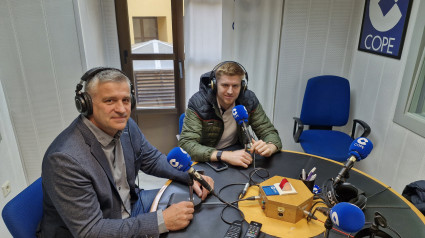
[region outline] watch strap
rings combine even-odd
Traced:
[[[217,161],[221,162],[221,158],[223,151],[219,150],[218,150],[216,155]]]

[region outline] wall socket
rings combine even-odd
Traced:
[[[5,197],[11,192],[11,188],[10,181],[6,181],[6,182],[2,184],[2,192],[4,197]]]

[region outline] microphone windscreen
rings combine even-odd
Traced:
[[[331,208],[330,216],[333,224],[342,230],[348,232],[353,233],[358,231],[362,229],[365,223],[365,216],[361,209],[355,205],[350,203],[342,202],[337,204]]]
[[[242,105],[236,105],[232,110],[232,114],[234,118],[238,124],[242,124],[244,122],[248,122],[248,114],[246,108]]]
[[[349,154],[355,156],[358,161],[363,159],[367,157],[373,148],[373,146],[372,142],[368,139],[364,137],[358,137],[360,138],[356,138],[351,144],[349,150]]]
[[[167,160],[171,166],[177,169],[177,170],[185,172],[190,169],[190,168],[192,164],[191,158],[189,154],[186,151],[179,147],[175,147],[168,153]]]

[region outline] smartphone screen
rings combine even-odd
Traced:
[[[220,171],[224,170],[228,168],[227,164],[223,162],[213,161],[215,162],[206,162],[206,164],[207,164],[211,167],[216,171]]]

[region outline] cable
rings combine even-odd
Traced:
[[[387,186],[389,187],[386,187],[382,190],[375,193],[367,197],[368,199],[379,194],[384,192],[390,188],[391,188],[391,186]]]
[[[400,234],[395,230],[389,226],[387,226],[387,228],[397,235],[399,238],[402,238]]]
[[[237,207],[233,205],[232,204],[225,201],[221,198],[214,192],[212,192],[212,196],[213,195],[219,199],[222,203],[226,204],[226,206],[222,209],[221,214],[220,213],[221,218],[225,223],[230,225],[232,223],[225,220],[223,215],[224,211],[227,207],[231,207],[235,209],[241,214],[242,220],[241,222],[243,222],[244,219],[245,221],[245,216],[243,212]]]
[[[236,185],[246,185],[242,183],[236,183],[234,184],[228,184],[223,187],[219,190],[218,195],[220,195],[222,190],[223,190],[228,187]]]
[[[246,194],[247,191],[249,187],[254,185],[259,186],[258,183],[255,182],[252,177],[253,177],[254,173],[255,174],[259,177],[264,181],[266,180],[264,179],[269,177],[269,171],[263,168],[256,168],[250,172],[248,178],[249,178],[247,183],[246,183],[244,188],[239,195],[239,198],[243,198]],[[261,176],[258,172],[258,171],[262,170],[266,171],[267,174],[265,176]]]
[[[332,230],[336,230],[335,231],[340,233],[348,237],[354,238],[355,237],[351,235],[340,230],[336,228],[332,227]],[[316,220],[323,223],[326,223],[324,222],[319,219]]]
[[[221,199],[217,194],[213,193],[214,197],[215,196],[222,202],[227,205],[222,209],[222,210],[220,215],[222,220],[227,224],[231,225],[231,222],[228,222],[224,217],[224,212],[227,207],[231,207],[239,211],[243,219],[242,222],[245,218],[245,217],[242,211],[237,207],[233,205],[235,203],[246,200],[254,200],[258,197],[256,196],[250,197],[243,199],[243,196],[245,196],[247,189],[251,186],[259,186],[252,178],[254,174],[255,174],[262,179],[265,180],[265,178],[269,177],[269,171],[263,168],[256,168],[250,172],[248,178],[248,183],[244,184],[239,184],[241,183],[235,184],[230,184],[226,185],[220,189],[218,194],[220,194],[222,190],[228,187],[236,185],[245,185],[244,189],[242,191],[239,195],[239,199],[229,203]],[[257,171],[263,170],[267,172],[268,173],[264,176],[260,175]]]

